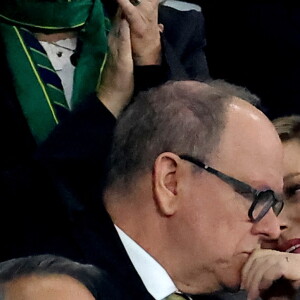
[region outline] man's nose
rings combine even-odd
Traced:
[[[261,239],[268,240],[274,240],[278,238],[280,234],[280,226],[278,217],[275,215],[272,209],[270,209],[266,215],[258,222],[257,223],[253,223],[252,232],[253,234],[261,236]]]

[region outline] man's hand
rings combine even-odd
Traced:
[[[129,25],[126,20],[121,18],[121,12],[119,10],[114,21],[113,26],[108,37],[109,51],[107,61],[102,75],[100,84],[98,88],[97,95],[102,102],[111,112],[116,117],[117,117],[130,100],[132,96],[134,87],[133,70],[133,62],[131,49],[130,32]]]
[[[242,275],[242,283],[241,287],[248,292],[248,299],[253,300],[257,299],[259,297],[264,297],[264,293],[269,298],[274,296],[278,296],[278,292],[282,298],[284,296],[292,297],[296,290],[300,285],[300,255],[291,253],[280,252],[274,250],[258,249],[253,252],[243,268]],[[281,284],[283,289],[280,290]]]
[[[158,24],[158,12],[159,0],[142,0],[139,5],[135,6],[128,0],[116,0],[121,8],[130,26],[130,30],[132,49],[133,58],[135,65],[157,65],[161,63],[161,46],[160,33],[163,29],[162,24]]]

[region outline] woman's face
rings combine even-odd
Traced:
[[[281,229],[281,234],[277,246],[279,250],[297,253],[300,253],[300,140],[296,138],[283,143],[284,151],[284,191],[285,205],[279,217]]]

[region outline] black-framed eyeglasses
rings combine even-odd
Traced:
[[[251,221],[255,223],[258,222],[266,215],[270,208],[272,208],[276,216],[278,216],[282,209],[284,204],[282,200],[276,195],[274,191],[269,189],[260,191],[241,181],[223,173],[205,164],[199,160],[191,156],[187,155],[178,155],[182,159],[188,161],[212,174],[213,174],[232,187],[236,192],[248,199],[250,195],[252,200],[253,201],[248,211],[248,215]]]

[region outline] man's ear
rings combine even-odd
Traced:
[[[155,161],[153,171],[153,192],[155,201],[160,212],[164,215],[169,216],[173,215],[176,211],[178,206],[178,194],[177,196],[178,188],[178,165],[181,159],[175,154],[170,152],[166,152],[159,155]]]

